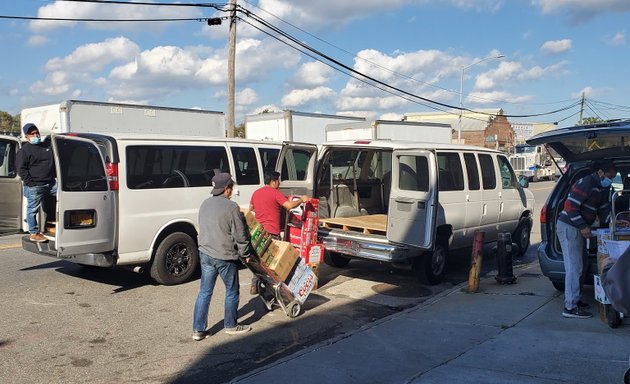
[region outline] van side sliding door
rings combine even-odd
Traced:
[[[57,226],[56,239],[57,257],[66,258],[79,254],[108,252],[114,249],[116,223],[114,193],[109,187],[103,157],[95,143],[90,140],[62,135],[53,135],[52,140],[57,172]]]
[[[17,152],[20,147],[20,142],[18,138],[2,135],[0,138],[0,233],[13,232],[19,231],[22,227],[22,185],[21,180],[18,176],[16,166],[16,158]]]
[[[435,235],[435,226],[438,207],[437,202],[438,189],[437,182],[437,165],[435,153],[427,150],[394,150],[392,160],[392,181],[388,212],[387,237],[389,241],[426,249],[432,249]]]

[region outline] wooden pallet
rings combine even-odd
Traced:
[[[320,225],[325,228],[334,229],[340,229],[344,231],[356,231],[361,232],[364,234],[373,234],[386,235],[387,216],[385,214],[378,214],[374,215],[367,215],[354,217],[332,218],[320,219]]]

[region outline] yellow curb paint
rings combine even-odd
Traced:
[[[0,249],[8,249],[21,248],[21,244],[11,244],[7,245],[0,245]]]

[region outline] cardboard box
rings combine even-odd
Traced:
[[[618,240],[620,241],[610,240],[604,240],[605,245],[608,255],[616,261],[623,253],[627,251],[630,246],[630,241],[625,241]]]
[[[601,274],[603,266],[603,260],[608,257],[608,251],[604,242],[611,239],[610,230],[606,229],[600,229],[596,231],[597,237],[597,258],[598,274]]]
[[[610,304],[610,302],[607,297],[601,283],[601,280],[599,275],[594,275],[594,292],[595,300],[603,304]]]
[[[246,222],[247,225],[250,231],[260,224],[256,219],[255,216],[254,212],[247,210],[243,210]]]
[[[286,281],[290,273],[294,268],[299,258],[299,254],[292,245],[288,242],[276,240],[272,240],[264,253],[264,254],[260,256],[263,264],[265,265],[278,281]]]
[[[303,304],[306,299],[317,284],[317,277],[311,268],[300,259],[298,266],[294,272],[288,284],[288,288],[296,299],[302,304]]]
[[[323,261],[324,249],[324,244],[312,244],[307,246],[300,249],[300,256],[304,259],[306,264],[318,264]]]

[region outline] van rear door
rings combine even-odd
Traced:
[[[293,195],[304,195],[313,196],[314,186],[315,172],[318,150],[316,145],[300,143],[294,143],[284,142],[280,152],[276,169],[281,175],[281,180],[280,189],[286,196]]]
[[[18,176],[16,166],[16,158],[17,152],[20,147],[20,141],[16,137],[0,135],[0,233],[15,232],[22,229],[22,185],[21,180]]]
[[[52,135],[52,141],[56,164],[58,189],[57,196],[57,226],[56,239],[57,257],[64,258],[80,254],[109,252],[114,249],[116,219],[115,210],[114,192],[109,188],[104,159],[96,144],[92,140],[63,135]]]
[[[432,249],[435,235],[435,227],[437,211],[437,196],[438,192],[436,155],[432,152],[427,150],[417,150],[394,150],[392,158],[392,182],[388,208],[388,216],[387,237],[389,241],[417,247],[423,249]]]

